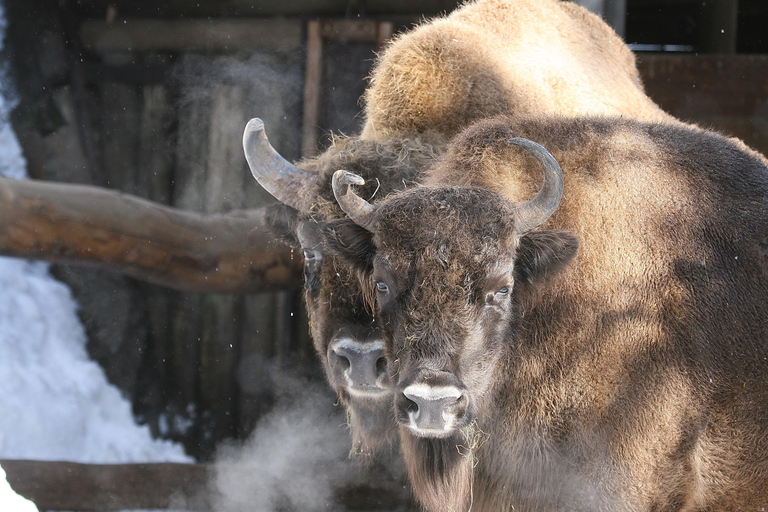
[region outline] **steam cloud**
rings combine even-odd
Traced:
[[[338,504],[332,502],[335,490],[356,483],[360,469],[356,462],[348,459],[350,440],[341,406],[333,407],[334,398],[324,386],[277,374],[274,381],[280,394],[274,409],[263,417],[247,441],[240,445],[230,444],[221,448],[217,454],[215,467],[213,509],[222,512],[285,511],[290,510],[316,512],[339,509]]]

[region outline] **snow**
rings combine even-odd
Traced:
[[[0,510],[10,512],[37,512],[36,506],[30,501],[14,493],[10,486],[5,479],[5,473],[1,467],[0,470]]]
[[[76,313],[77,307],[68,288],[50,276],[46,263],[0,257],[0,459],[62,460],[88,463],[156,462],[191,462],[180,446],[171,442],[153,439],[147,426],[138,426],[132,415],[130,402],[108,381],[102,369],[90,359],[85,348],[86,335]],[[0,95],[0,174],[16,178],[26,178],[26,165],[17,139],[8,123],[8,100]],[[0,510],[4,512],[26,512],[37,510],[33,504],[13,493],[0,467]],[[0,37],[6,24],[0,7]]]

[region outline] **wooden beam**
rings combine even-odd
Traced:
[[[227,52],[269,50],[295,50],[301,47],[301,20],[278,19],[243,19],[181,20],[133,19],[112,22],[90,20],[83,22],[80,29],[80,37],[84,47],[98,53],[115,52],[164,50],[175,51],[204,51]]]
[[[376,43],[379,50],[383,48],[387,43],[392,36],[394,32],[394,23],[390,22],[380,22],[377,27]]]
[[[320,22],[320,35],[322,39],[330,41],[337,41],[342,43],[357,42],[377,42],[378,22],[371,20],[353,20],[341,19],[339,20],[324,20]]]
[[[156,509],[211,510],[205,492],[211,469],[206,465],[169,463],[151,464],[82,464],[70,462],[19,460],[0,460],[0,464],[6,473],[8,482],[16,493],[32,501],[41,510],[101,511],[143,509]]]
[[[183,291],[202,292],[248,293],[298,288],[301,284],[301,259],[282,244],[275,242],[265,227],[263,210],[234,211],[224,214],[200,214],[173,208],[111,190],[89,186],[0,178],[0,254],[55,262],[100,265],[141,280]]]
[[[15,460],[0,460],[0,465],[6,473],[8,483],[16,493],[34,502],[40,510],[68,510],[81,512],[146,509],[204,511],[214,510],[218,490],[214,486],[216,471],[224,466],[175,463],[105,464],[87,464],[59,461]],[[335,489],[333,500],[340,509],[361,511],[384,510],[416,510],[403,483],[386,472],[360,468],[360,472],[366,475],[365,481]],[[242,465],[236,471],[249,472],[249,465]],[[254,503],[252,509],[260,511],[262,504]]]

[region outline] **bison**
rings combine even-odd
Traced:
[[[379,201],[390,193],[413,185],[444,150],[449,138],[472,122],[498,113],[583,114],[626,115],[645,120],[669,119],[643,92],[632,53],[603,21],[574,4],[553,0],[485,0],[467,4],[449,16],[428,22],[394,39],[379,58],[365,96],[365,123],[360,137],[336,138],[326,153],[295,166],[283,160],[269,146],[261,121],[251,121],[244,134],[244,149],[253,174],[282,204],[273,208],[269,224],[278,237],[303,251],[305,266],[305,296],[314,344],[331,384],[348,408],[355,448],[369,454],[391,439],[392,430],[390,382],[384,366],[382,337],[365,302],[374,294],[367,283],[359,284],[352,271],[327,254],[321,242],[322,225],[344,215],[335,202],[329,183],[332,172],[345,168],[365,177],[367,185],[359,193]]]
[[[352,266],[376,293],[376,316],[384,336],[400,443],[415,496],[429,511],[680,510],[760,510],[768,504],[768,170],[762,157],[735,141],[694,127],[603,118],[498,118],[479,122],[458,135],[422,186],[397,193],[372,206],[351,190],[361,179],[341,171],[333,176],[337,199],[350,218],[327,223],[324,237],[328,253]],[[546,167],[544,186],[539,188],[541,163]]]

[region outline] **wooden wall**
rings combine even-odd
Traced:
[[[271,201],[249,175],[240,144],[243,126],[250,117],[263,117],[272,144],[289,159],[299,158],[304,77],[303,19],[206,21],[196,28],[188,22],[166,23],[160,31],[151,23],[112,27],[106,22],[81,23],[54,0],[6,0],[9,25],[5,53],[15,77],[19,102],[11,117],[24,149],[31,178],[97,184],[187,209],[210,212],[261,206]],[[183,442],[190,453],[205,461],[223,438],[244,437],[273,400],[270,373],[275,366],[310,373],[322,380],[310,346],[299,291],[254,295],[192,294],[170,291],[106,271],[72,266],[56,266],[53,273],[71,286],[88,333],[90,353],[102,364],[109,378],[132,399],[136,415],[156,433]],[[711,56],[642,54],[638,59],[649,95],[672,115],[738,136],[768,154],[768,56]],[[374,57],[372,43],[326,43],[319,128],[354,133],[360,124],[358,100]]]

